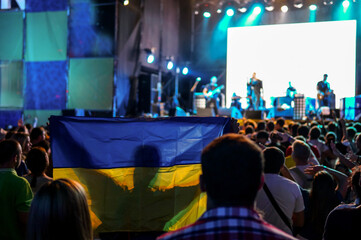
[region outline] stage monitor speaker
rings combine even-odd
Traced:
[[[111,110],[86,110],[85,112],[85,116],[94,117],[103,117],[105,118],[109,117],[113,117],[113,111]]]
[[[62,116],[85,116],[85,112],[84,109],[63,109],[62,112]]]
[[[303,94],[296,94],[294,98],[294,104],[293,119],[298,120],[302,120],[304,116],[305,118],[306,112],[305,114],[306,108],[306,103],[305,98]]]
[[[197,115],[195,116],[200,117],[211,117],[215,116],[213,108],[197,108]]]
[[[251,119],[263,119],[262,112],[261,110],[247,110],[245,113],[245,117]]]
[[[220,107],[219,109],[218,107],[218,115],[221,116],[225,116],[234,118],[239,119],[243,117],[240,111],[235,107],[228,108],[224,108]]]

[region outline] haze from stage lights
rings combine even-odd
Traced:
[[[253,72],[257,72],[257,77],[263,81],[264,97],[267,108],[271,107],[270,98],[274,97],[285,96],[289,80],[298,92],[308,97],[316,98],[317,92],[316,88],[317,82],[322,80],[324,72],[328,74],[328,81],[336,96],[336,108],[339,108],[340,98],[355,96],[356,54],[356,20],[343,21],[285,24],[246,27],[228,28],[227,52],[226,104],[230,107],[232,94],[235,92],[238,96],[246,97],[246,85],[251,77]],[[241,106],[247,107],[245,98]]]

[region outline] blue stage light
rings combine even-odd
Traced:
[[[185,75],[187,75],[189,71],[188,67],[184,67],[182,70],[182,74]]]
[[[147,63],[149,63],[150,64],[154,62],[155,58],[153,54],[149,54],[147,57]]]
[[[172,61],[168,61],[167,65],[167,69],[170,70],[172,70],[174,66],[173,62]]]

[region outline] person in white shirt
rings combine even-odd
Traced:
[[[263,152],[265,160],[265,166],[264,170],[265,174],[265,183],[279,206],[293,227],[302,227],[304,223],[304,201],[298,184],[279,175],[280,171],[284,168],[285,157],[282,151],[275,147],[268,147]],[[292,231],[286,224],[275,209],[263,188],[257,193],[256,204],[256,208],[264,214],[264,220],[279,228],[287,233],[292,234]]]

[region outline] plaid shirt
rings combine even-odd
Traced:
[[[193,224],[180,229],[176,231],[167,233],[159,237],[158,240],[190,240],[194,239],[209,240],[217,239],[221,240],[234,239],[271,240],[276,240],[295,239],[295,238],[282,231],[262,220],[255,211],[244,207],[221,207],[219,208],[211,209],[205,212],[204,215]]]

